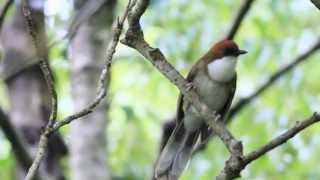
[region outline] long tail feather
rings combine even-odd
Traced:
[[[185,130],[182,124],[178,124],[175,128],[168,141],[167,142],[160,155],[156,165],[155,168],[155,177],[158,178],[165,175],[168,171],[170,168],[182,142],[181,140],[182,140],[185,133]]]
[[[198,138],[199,132],[197,131],[190,134],[186,134],[185,139],[183,142],[184,143],[182,147],[181,147],[176,155],[169,173],[171,177],[176,177],[176,179],[181,175],[183,171],[186,167],[190,159],[191,159],[194,146],[195,145]]]
[[[155,172],[155,178],[159,178],[163,176],[167,176],[169,180],[173,180],[177,179],[185,168],[188,162],[191,158],[194,145],[198,139],[199,133],[198,131],[194,132],[187,132],[182,124],[177,125],[169,139],[166,145],[161,153],[156,165]]]

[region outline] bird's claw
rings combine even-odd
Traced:
[[[222,116],[219,114],[218,113],[215,117],[215,121],[219,121]]]
[[[196,88],[192,82],[188,82],[186,85],[186,89],[187,91],[194,90],[196,89],[194,88]]]

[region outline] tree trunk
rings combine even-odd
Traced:
[[[85,12],[92,15],[85,21],[81,23],[75,35],[71,40],[71,46],[70,51],[71,59],[72,93],[75,111],[86,106],[93,101],[97,91],[97,84],[103,65],[107,44],[109,42],[111,25],[112,23],[115,0],[107,0],[102,2],[101,0],[92,0],[88,1],[78,0],[75,3],[76,13],[81,15],[87,10],[86,7],[97,7],[94,13]],[[103,180],[110,179],[107,163],[106,130],[107,120],[108,104],[105,99],[97,108],[96,110],[89,115],[71,124],[71,140],[70,144],[71,156],[71,165],[72,179],[77,180],[89,180],[87,179]]]
[[[1,37],[2,43],[4,50],[4,58],[1,67],[1,75],[8,87],[10,103],[10,108],[9,117],[13,125],[19,132],[26,143],[31,154],[34,156],[42,129],[45,125],[50,116],[50,97],[45,80],[42,74],[35,55],[35,50],[30,37],[27,31],[25,19],[21,11],[21,6],[17,4],[15,11],[14,16],[11,22],[4,25]],[[50,180],[64,179],[61,168],[59,164],[59,159],[66,154],[67,150],[61,138],[56,134],[50,137],[48,152],[45,159],[40,168],[40,177]],[[33,20],[35,25],[34,30],[38,35],[40,44],[40,51],[47,55],[43,8],[43,0],[29,0],[32,12]],[[25,174],[25,169],[19,168],[18,174],[16,179],[22,179]]]

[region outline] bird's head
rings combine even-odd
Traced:
[[[234,41],[230,40],[222,40],[217,43],[210,49],[209,54],[213,55],[214,56],[218,59],[229,56],[233,57],[237,57],[240,55],[245,54],[248,52],[244,50],[240,50],[238,46]]]
[[[231,40],[222,40],[214,45],[205,56],[204,58],[206,66],[207,64],[207,69],[209,74],[211,78],[217,81],[228,81],[233,78],[236,69],[237,59],[239,55],[247,53],[248,52],[244,50],[240,50],[237,44]]]

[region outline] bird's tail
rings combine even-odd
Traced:
[[[190,132],[186,131],[182,123],[176,126],[166,145],[163,149],[156,164],[155,169],[155,179],[165,177],[170,180],[176,180],[180,176],[182,172],[185,168],[192,155],[192,152],[197,140],[199,135],[199,131]]]

